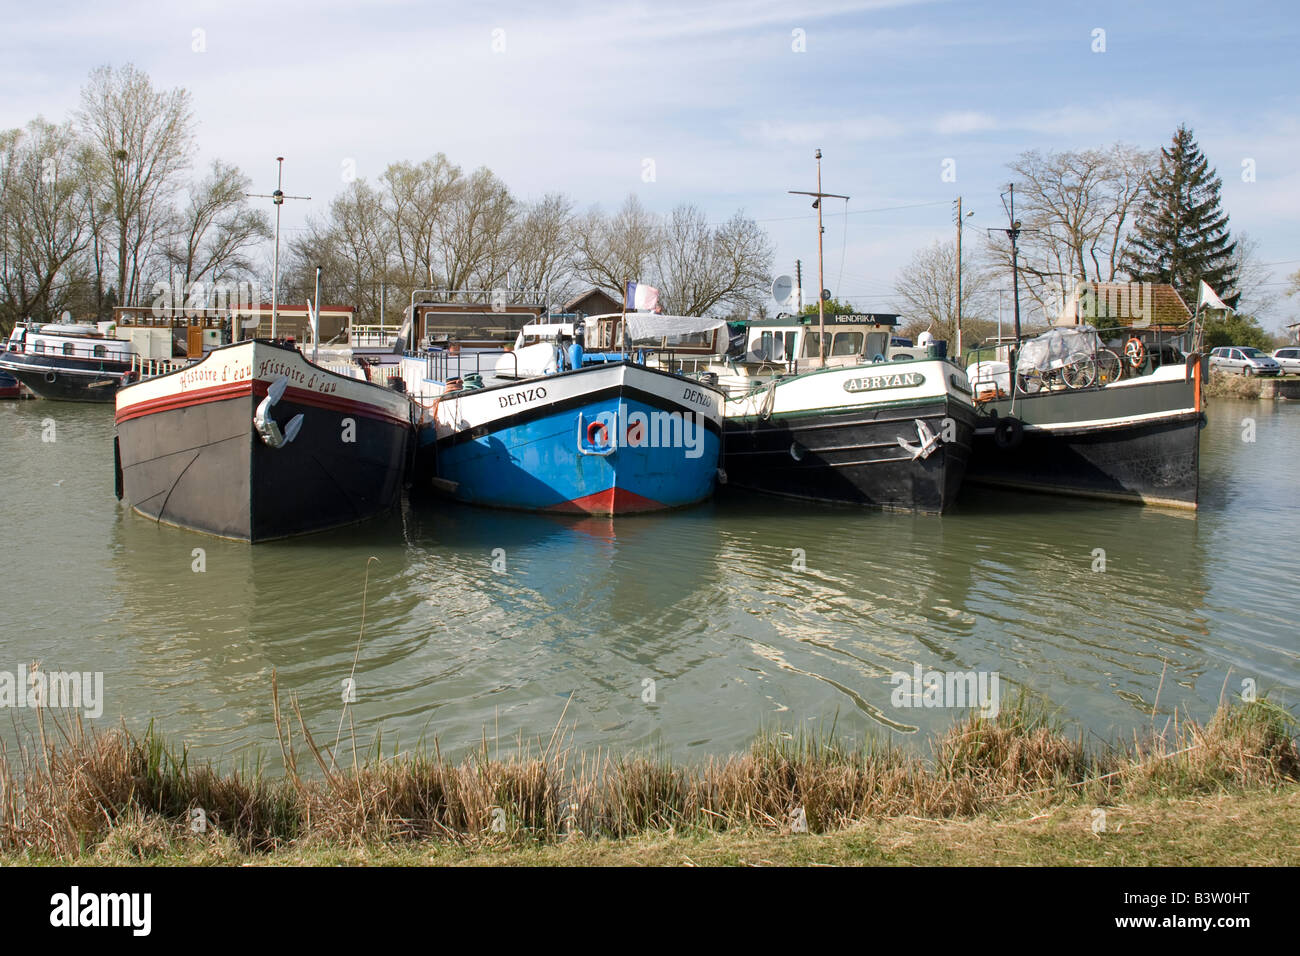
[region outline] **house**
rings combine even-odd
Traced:
[[[563,312],[588,316],[615,313],[623,311],[623,303],[613,298],[603,290],[594,287],[564,303]]]
[[[1122,283],[1078,282],[1054,323],[1058,327],[1084,324],[1111,328],[1136,326],[1164,330],[1180,329],[1192,320],[1192,313],[1176,289],[1170,284],[1128,282]]]

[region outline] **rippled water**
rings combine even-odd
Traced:
[[[363,584],[370,555],[365,631],[356,668],[358,738],[408,746],[434,735],[453,754],[486,738],[548,737],[562,715],[579,747],[658,749],[679,759],[741,749],[761,727],[831,729],[846,737],[881,735],[924,749],[924,733],[950,724],[953,711],[894,707],[890,673],[923,669],[998,671],[1004,699],[1021,686],[1054,702],[1066,719],[1109,739],[1149,725],[1158,689],[1158,710],[1207,716],[1224,691],[1238,694],[1244,677],[1293,706],[1300,690],[1296,583],[1300,546],[1294,469],[1300,447],[1300,406],[1217,401],[1202,437],[1202,508],[1196,516],[1108,503],[967,489],[956,510],[942,518],[881,514],[733,494],[692,510],[617,520],[569,520],[420,502],[361,529],[251,547],[156,525],[122,508],[112,496],[112,408],[38,402],[0,403],[0,478],[3,482],[4,594],[0,625],[0,671],[15,672],[38,660],[44,670],[104,671],[106,706],[99,723],[157,724],[207,754],[229,756],[249,748],[274,752],[269,676],[277,669],[283,693],[296,692],[315,735],[333,740],[361,625]],[[29,710],[0,721],[4,741],[34,726]],[[1256,441],[1242,440],[1246,416],[1255,418]],[[1092,571],[1097,548],[1105,550],[1106,572]],[[194,548],[203,548],[206,571],[194,572]],[[653,679],[655,702],[642,699]]]

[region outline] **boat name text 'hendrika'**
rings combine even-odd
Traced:
[[[911,387],[920,385],[925,382],[924,374],[917,372],[901,372],[888,374],[868,376],[848,379],[843,384],[844,389],[849,392],[856,392],[894,388]]]

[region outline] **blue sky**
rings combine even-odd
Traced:
[[[465,168],[489,165],[524,199],[558,189],[585,206],[615,207],[632,191],[657,210],[692,201],[722,220],[739,206],[764,223],[778,246],[777,270],[816,269],[816,223],[806,202],[785,190],[814,188],[814,148],[824,151],[824,189],[850,195],[849,215],[826,220],[826,285],[864,309],[888,306],[895,275],[920,245],[951,235],[949,202],[959,194],[974,213],[968,239],[1001,222],[1007,162],[1023,151],[1102,147],[1118,140],[1149,148],[1166,144],[1179,122],[1187,122],[1224,181],[1223,199],[1235,230],[1253,236],[1278,285],[1300,265],[1300,90],[1297,83],[1300,22],[1293,3],[1103,2],[1063,3],[895,2],[547,3],[337,2],[15,3],[5,0],[0,48],[0,128],[70,115],[89,70],[103,63],[134,62],[159,85],[189,88],[200,124],[198,165],[218,156],[241,166],[266,191],[274,188],[275,156],[285,155],[286,191],[314,197],[284,210],[289,230],[343,188],[349,161],[367,179],[396,159],[420,159],[440,151]],[[1300,299],[1281,299],[1262,319],[1272,329],[1300,315]],[[1255,182],[1242,182],[1242,162],[1254,159]],[[1105,30],[1105,52],[1093,52],[1096,29]],[[941,178],[948,159],[955,163],[956,182]],[[646,160],[653,160],[654,182],[643,181]]]

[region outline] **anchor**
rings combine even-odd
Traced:
[[[932,432],[924,421],[917,419],[916,423],[919,446],[912,445],[901,436],[897,438],[898,445],[910,453],[913,461],[919,458],[928,458],[942,443],[938,437]]]
[[[272,448],[277,449],[294,440],[299,432],[303,423],[304,416],[301,412],[290,419],[283,431],[271,415],[271,409],[282,397],[288,385],[287,376],[280,376],[269,387],[267,396],[258,406],[253,419],[255,427],[264,443]]]

